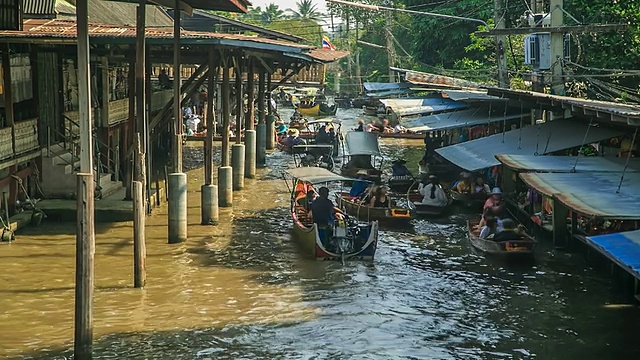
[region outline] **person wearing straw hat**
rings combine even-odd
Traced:
[[[358,198],[364,193],[371,182],[368,179],[368,174],[367,170],[360,170],[356,173],[357,179],[353,183],[349,195],[353,198]]]
[[[491,195],[486,201],[482,209],[491,209],[495,216],[500,217],[503,213],[505,206],[505,201],[503,200],[502,193],[501,189],[498,187],[494,187],[490,195]]]
[[[397,159],[392,162],[392,175],[393,177],[397,177],[412,176],[411,172],[409,170],[406,166],[405,164],[408,163],[403,159]]]

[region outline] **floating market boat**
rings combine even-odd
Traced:
[[[372,133],[349,131],[345,137],[345,142],[348,154],[343,154],[344,158],[341,170],[341,174],[348,177],[354,178],[358,173],[363,171],[367,173],[367,179],[379,184],[381,180],[383,157],[380,151],[378,137]]]
[[[411,211],[417,216],[429,217],[440,216],[445,212],[452,201],[450,197],[448,197],[448,201],[446,205],[441,206],[426,204],[422,203],[423,197],[414,187],[417,186],[418,182],[414,182],[410,187],[407,193],[406,197],[408,206]]]
[[[363,223],[352,217],[347,216],[340,220],[336,220],[333,227],[319,227],[309,215],[308,209],[299,202],[300,199],[305,199],[308,192],[315,192],[313,186],[318,184],[332,182],[350,180],[344,177],[319,167],[300,167],[287,171],[288,175],[293,179],[293,185],[291,193],[291,212],[293,223],[293,236],[295,240],[307,254],[321,260],[347,260],[351,259],[366,260],[373,260],[377,248],[378,234],[378,221]]]
[[[332,116],[336,114],[337,110],[337,105],[329,105],[323,102],[307,101],[302,101],[297,107],[298,111],[305,116],[319,117],[324,116]]]
[[[348,192],[340,192],[336,194],[338,206],[344,209],[346,213],[357,218],[357,219],[365,221],[376,221],[387,224],[405,224],[411,220],[413,216],[410,210],[406,208],[370,207],[357,201],[352,200]]]
[[[478,228],[479,220],[468,220],[467,223],[468,237],[473,247],[488,254],[502,255],[511,257],[512,256],[529,256],[533,254],[537,242],[535,239],[527,234],[522,234],[522,238],[520,240],[498,241],[494,241],[490,239],[481,239],[479,236],[480,229]]]

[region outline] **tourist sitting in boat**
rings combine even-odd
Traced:
[[[308,212],[310,211],[311,205],[317,196],[313,190],[307,190],[309,191],[305,194],[301,194],[299,199],[296,200],[296,203],[306,210]]]
[[[319,197],[312,202],[310,206],[310,214],[313,218],[313,222],[320,227],[332,227],[333,223],[336,218],[340,218],[344,216],[341,210],[336,208],[332,201],[329,198],[329,190],[325,187],[321,187],[318,191]]]
[[[423,157],[419,162],[418,164],[419,168],[419,175],[422,176],[429,174],[429,164],[425,158]]]
[[[393,127],[393,131],[391,131],[395,134],[406,133],[407,131],[407,129],[399,123]]]
[[[391,133],[393,132],[393,128],[389,125],[389,120],[387,119],[383,119],[382,123],[376,125],[376,131],[382,133]]]
[[[293,122],[299,122],[303,120],[303,116],[300,112],[298,108],[296,108],[290,119]]]
[[[515,221],[511,219],[504,219],[502,222],[503,229],[495,234],[493,238],[494,241],[502,242],[503,241],[518,240],[522,239],[522,234],[519,232]]]
[[[327,133],[327,129],[326,125],[322,125],[318,130],[315,136],[315,140],[316,144],[331,144],[331,140],[328,131]]]
[[[420,183],[418,189],[419,192],[423,197],[421,204],[436,206],[443,206],[447,205],[448,201],[447,196],[439,182],[436,176],[430,175],[428,184]]]
[[[486,184],[483,177],[480,176],[476,178],[476,181],[474,185],[474,193],[489,195],[491,192],[491,190],[488,184]]]
[[[368,176],[368,172],[365,170],[360,170],[355,174],[359,177],[355,180],[353,182],[349,195],[352,198],[358,198],[362,196],[365,192],[371,183],[371,182],[367,180]]]
[[[362,132],[364,131],[365,124],[364,120],[360,119],[357,123],[358,124],[356,128],[353,129],[353,131]]]
[[[306,144],[305,140],[300,137],[299,135],[299,131],[296,129],[289,129],[288,134],[287,132],[288,135],[281,140],[281,144],[287,149],[291,149],[293,146],[298,145]]]
[[[376,189],[374,194],[369,201],[369,207],[376,208],[389,208],[391,205],[387,192],[386,187],[380,186]]]
[[[460,193],[463,194],[471,194],[473,191],[473,186],[471,183],[471,177],[472,177],[470,173],[463,173],[462,179],[455,185],[455,190]]]
[[[498,219],[494,218],[490,218],[486,220],[486,223],[482,228],[478,236],[482,239],[487,239],[494,236],[498,231]]]
[[[407,177],[412,176],[411,172],[409,170],[406,166],[406,161],[402,159],[397,159],[392,162],[392,177]]]
[[[275,123],[275,127],[276,135],[278,136],[285,135],[287,132],[288,128],[286,124],[281,120],[277,120]]]
[[[492,191],[490,195],[491,195],[486,201],[482,209],[490,208],[492,210],[496,217],[502,217],[505,206],[505,202],[502,197],[502,192],[499,187],[495,187]]]
[[[487,220],[493,218],[495,218],[497,222],[498,231],[502,231],[502,223],[501,221],[496,215],[491,208],[485,208],[483,211],[482,217],[480,221],[478,226],[481,228],[486,225]]]
[[[364,131],[367,132],[373,132],[377,131],[377,127],[374,121],[373,120],[366,124],[365,128],[364,126]]]

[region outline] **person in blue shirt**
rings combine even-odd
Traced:
[[[411,176],[411,174],[407,167],[405,166],[406,162],[406,161],[402,159],[397,159],[399,160],[394,160],[392,163],[392,176],[395,177]]]
[[[318,191],[319,197],[311,203],[310,207],[311,213],[312,218],[314,223],[321,227],[332,227],[335,217],[334,212],[342,213],[336,208],[332,201],[328,198],[329,194],[329,190],[325,187],[321,187]]]
[[[358,177],[353,183],[349,195],[350,197],[355,198],[360,197],[365,191],[371,182],[366,180],[368,174],[366,170],[361,170],[357,172]]]

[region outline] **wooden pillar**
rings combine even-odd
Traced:
[[[271,81],[271,74],[267,72],[265,72],[266,84],[266,94],[267,109],[268,115],[273,115],[274,110],[271,105],[270,102],[272,94]]]
[[[149,121],[151,118],[151,112],[152,106],[151,102],[152,94],[151,75],[152,77],[152,63],[150,53],[150,47],[145,45],[145,108],[144,131],[144,142],[145,146],[146,174],[145,178],[146,184],[146,198],[147,208],[146,206],[147,213],[150,213],[152,204],[151,203],[151,184],[153,180],[152,178],[153,154],[153,145],[151,142],[151,136],[149,126]]]
[[[10,126],[12,129],[11,133],[12,135],[12,146],[13,152],[15,155],[15,119],[13,103],[12,90],[13,90],[11,85],[12,81],[11,72],[9,43],[2,43],[0,46],[2,53],[3,88],[4,92],[6,126]]]
[[[230,132],[229,128],[230,124],[230,102],[229,61],[226,53],[223,53],[223,76],[221,93],[223,126],[221,157],[221,166],[225,167],[230,166],[229,152],[230,152],[229,136]]]
[[[253,62],[253,58],[249,58],[247,72],[247,88],[246,92],[248,97],[247,112],[245,119],[245,130],[255,130],[255,121],[254,123],[255,113],[254,100],[255,94],[254,89],[255,91],[254,76],[255,76]]]
[[[132,148],[134,139],[136,118],[136,109],[135,105],[136,91],[135,83],[136,77],[135,71],[136,67],[134,57],[130,61],[128,68],[128,100],[128,117],[121,155],[121,159],[125,159],[125,200],[132,200],[133,164],[134,158],[128,157],[129,151]],[[133,50],[133,46],[129,49]]]
[[[136,150],[134,154],[136,154],[135,160],[136,164],[134,167],[134,181],[140,182],[143,187],[143,199],[146,186],[146,165],[145,161],[146,145],[146,90],[145,92],[146,85],[145,81],[146,55],[145,47],[146,43],[145,38],[145,18],[146,10],[145,2],[143,1],[137,8],[136,45],[136,64],[135,68],[136,106],[135,139],[139,139],[140,145]]]
[[[205,185],[209,185],[213,184],[213,138],[215,130],[214,109],[214,102],[213,102],[215,90],[216,75],[219,70],[215,67],[214,58],[214,48],[210,47],[208,54],[209,69],[208,76],[207,98],[206,115],[206,123],[207,129],[205,147]]]
[[[101,58],[100,69],[100,73],[102,85],[101,92],[102,97],[101,118],[102,122],[101,126],[105,127],[109,127],[109,105],[110,101],[109,70],[109,65],[108,58],[105,56]]]
[[[516,190],[516,181],[517,173],[513,171],[514,170],[506,166],[502,166],[502,190],[505,194],[514,195],[518,195],[515,194]]]
[[[180,40],[180,21],[181,15],[180,4],[180,0],[175,0],[174,11],[174,55],[173,59],[174,75],[174,109],[174,121],[173,158],[173,167],[175,173],[182,173],[182,132],[183,126],[181,105],[181,87]]]
[[[552,228],[553,226],[553,243],[556,247],[560,246],[561,247],[566,246],[567,240],[568,231],[567,226],[568,208],[557,199],[555,197],[553,201]]]
[[[265,121],[265,77],[266,71],[260,67],[259,73],[258,96],[258,123],[264,123]]]
[[[239,144],[241,143],[242,133],[242,116],[244,112],[243,105],[243,89],[242,85],[243,81],[242,76],[242,54],[237,54],[235,60],[235,64],[234,68],[235,76],[236,100],[236,143]]]

